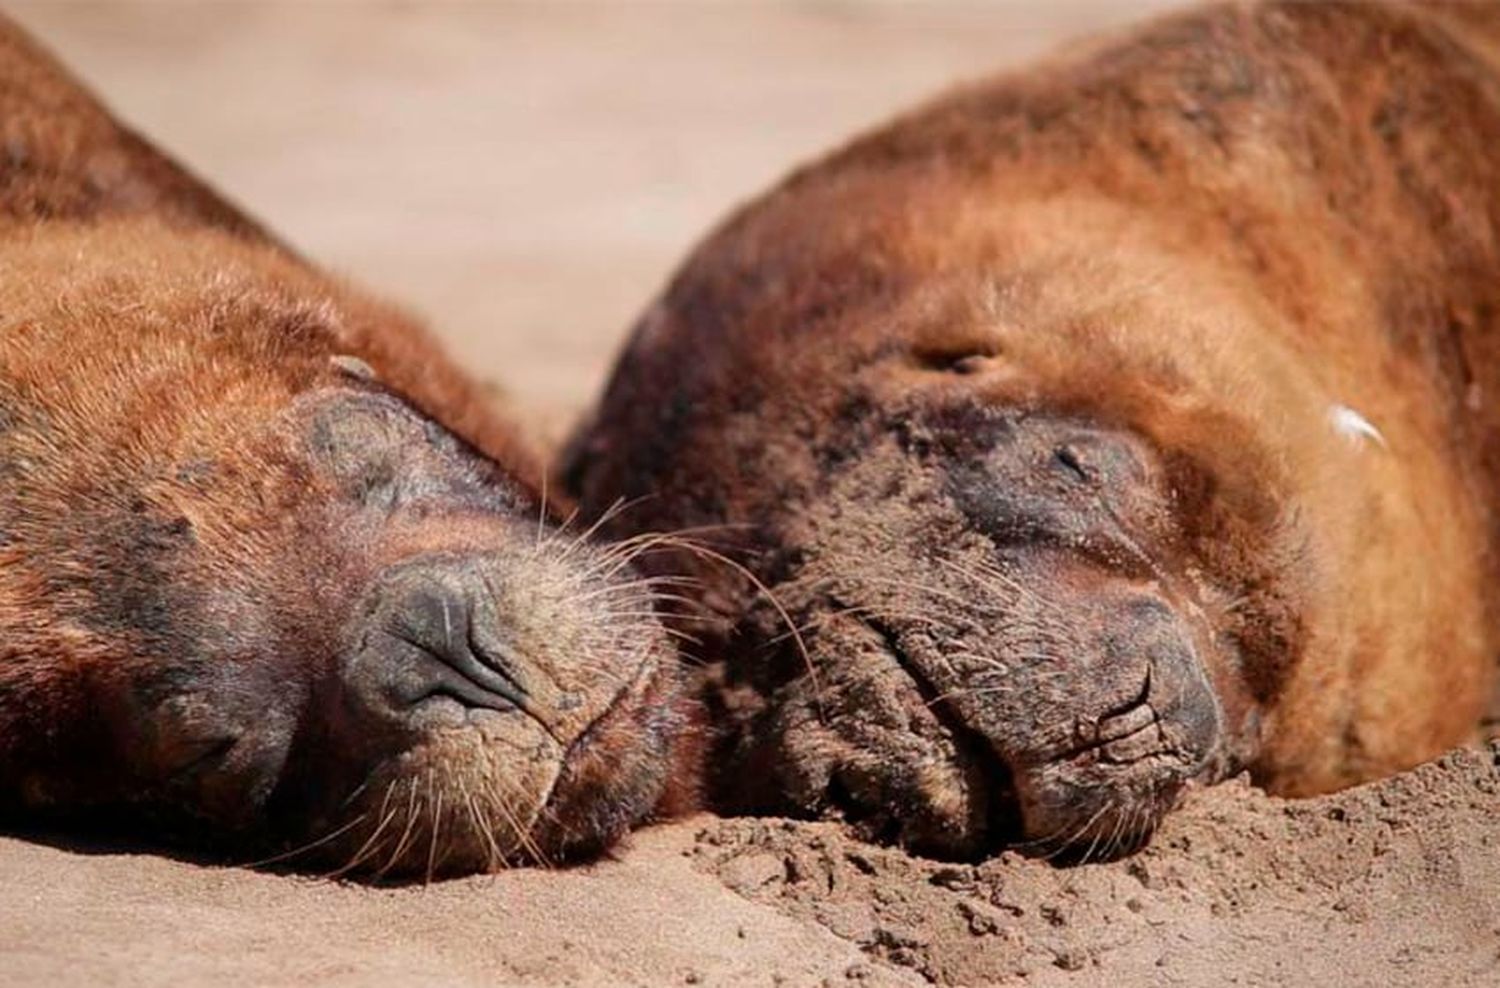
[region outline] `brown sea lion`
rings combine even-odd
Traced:
[[[83,820],[99,828],[147,828],[156,839],[194,841],[241,856],[291,850],[295,860],[376,873],[451,872],[580,855],[614,840],[661,798],[681,717],[671,649],[651,611],[651,593],[615,553],[543,525],[536,467],[481,395],[410,318],[318,273],[113,119],[48,56],[9,25],[0,26],[0,810],[10,821]]]
[[[979,855],[1005,843],[1088,857],[1136,845],[1189,782],[1210,783],[1244,768],[1278,794],[1318,793],[1413,765],[1472,733],[1494,674],[1495,504],[1500,466],[1500,6],[1228,5],[1187,12],[1019,73],[960,88],[806,167],[735,215],[695,251],[636,329],[593,420],[574,441],[567,476],[591,514],[623,501],[613,531],[697,529],[751,569],[797,625],[789,632],[755,582],[694,557],[659,556],[652,565],[695,575],[725,733],[718,797],[731,808],[839,814],[934,854]]]

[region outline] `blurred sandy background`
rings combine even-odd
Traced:
[[[713,3],[276,4],[23,2],[5,7],[102,93],[115,110],[313,258],[422,312],[468,367],[500,383],[547,433],[555,436],[595,392],[627,327],[693,242],[732,205],[762,188],[794,164],[947,84],[1035,55],[1068,36],[1121,23],[1168,5],[1161,0],[1079,0],[996,4],[809,2],[774,5]]]

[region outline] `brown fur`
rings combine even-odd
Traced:
[[[616,530],[730,525],[721,537],[804,623],[812,678],[752,585],[694,561],[659,562],[705,580],[704,611],[728,660],[721,697],[730,764],[763,768],[769,787],[726,786],[729,803],[858,814],[918,843],[967,854],[1003,838],[1020,805],[1025,836],[1093,847],[1130,844],[1189,780],[1212,781],[1244,765],[1275,792],[1308,795],[1417,764],[1471,735],[1494,677],[1495,504],[1500,465],[1500,7],[1265,4],[1195,10],[1012,75],[959,88],[807,167],[733,217],[698,249],[636,330],[593,423],[576,439],[569,476],[588,512],[640,497]],[[1125,628],[1127,600],[1154,607],[1212,684],[1212,699],[1172,698],[1217,723],[1214,745],[1195,749],[1179,720],[1152,705],[1163,751],[1181,759],[1153,775],[1060,754],[1074,718],[1089,737],[1139,689],[1139,672],[1093,658],[1120,636],[1144,655],[1148,630]],[[1340,407],[1357,411],[1380,435],[1333,427]],[[867,670],[896,658],[899,687]],[[966,660],[1005,668],[985,680]]]
[[[511,430],[410,318],[314,270],[129,131],[14,28],[0,24],[0,808],[24,818],[82,816],[107,829],[145,821],[158,838],[190,838],[245,854],[306,843],[315,858],[363,871],[457,871],[582,852],[610,842],[648,811],[665,784],[669,747],[683,720],[665,641],[650,616],[650,587],[631,578],[627,559],[541,525],[536,466]],[[469,638],[455,646],[450,623],[461,616]],[[485,666],[471,683],[453,662]]]

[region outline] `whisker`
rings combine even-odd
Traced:
[[[1061,609],[1053,602],[1041,596],[1034,590],[993,565],[985,562],[974,562],[971,569],[954,560],[948,559],[939,559],[939,563],[953,570],[959,574],[983,586],[985,582],[981,577],[988,577],[990,581],[997,583],[1011,590],[1023,598],[1055,613],[1061,613]]]
[[[549,474],[551,469],[543,469],[540,487],[540,501],[537,520],[537,525],[534,546],[539,549],[544,540],[546,527],[545,523],[548,516],[547,505]]]
[[[468,811],[471,828],[476,837],[486,846],[486,870],[494,871],[505,867],[505,859],[494,839],[489,826],[482,818],[475,801],[473,793],[463,781],[458,780]]]
[[[964,608],[973,607],[973,602],[945,588],[937,587],[911,580],[897,577],[883,577],[867,574],[860,576],[860,583],[881,584],[914,591],[930,599],[934,598],[947,601]]]
[[[349,872],[365,860],[369,853],[379,846],[377,842],[385,828],[394,817],[396,811],[392,809],[388,813],[386,809],[397,781],[393,780],[387,786],[381,803],[380,820],[366,840],[342,867],[330,873],[326,877],[337,878]]]
[[[391,854],[382,868],[373,876],[375,881],[379,881],[399,862],[407,847],[418,817],[417,786],[415,778],[408,780],[409,796],[406,820],[403,830]]]
[[[1089,863],[1093,858],[1094,852],[1103,833],[1103,828],[1095,828],[1093,837],[1088,848],[1081,858],[1079,863]],[[1113,812],[1113,799],[1105,803],[1105,807],[1111,812]]]
[[[293,849],[278,854],[245,864],[246,868],[258,868],[288,860],[314,849],[335,839],[353,828],[366,819],[367,814],[361,814],[334,830],[318,838]]]
[[[518,817],[509,802],[497,787],[485,790],[482,794],[485,799],[497,808],[523,850],[543,868],[550,868],[550,863],[527,831],[521,825]]]
[[[727,567],[750,583],[775,611],[784,625],[790,632],[813,687],[814,699],[820,718],[824,715],[821,682],[805,642],[790,614],[769,586],[743,564],[715,550],[688,540],[679,533],[645,533],[635,538],[638,548],[634,555],[626,557],[626,562],[647,551],[658,549],[676,549]],[[718,530],[726,526],[706,526]]]
[[[618,498],[586,529],[574,538],[573,542],[562,552],[559,558],[566,559],[579,546],[586,543],[605,525],[617,516],[649,499],[651,495],[643,495],[628,501],[622,498]]]
[[[1093,827],[1109,808],[1110,804],[1105,802],[1080,826],[1069,836],[1061,842],[1058,846],[1046,859],[1050,861],[1073,846]]]
[[[431,884],[435,872],[439,835],[441,829],[443,810],[443,789],[434,787],[432,771],[429,767],[427,774],[427,796],[433,807],[429,817],[431,821],[429,847],[423,886]]]

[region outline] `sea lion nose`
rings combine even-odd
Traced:
[[[405,675],[394,685],[396,698],[410,705],[436,695],[450,696],[470,706],[504,709],[526,708],[529,697],[521,681],[514,656],[480,648],[473,633],[473,611],[464,586],[426,581],[405,593],[404,598],[392,611],[384,633],[417,650],[417,663],[405,663],[415,675]]]
[[[1169,750],[1195,751],[1211,746],[1218,730],[1218,712],[1202,661],[1198,656],[1183,621],[1169,603],[1152,595],[1130,600],[1119,612],[1103,649],[1116,667],[1127,670],[1127,675],[1140,677],[1127,698],[1107,711],[1094,728],[1107,760],[1125,762]]]
[[[472,565],[420,566],[392,574],[382,581],[357,631],[360,643],[345,665],[345,682],[382,718],[415,726],[463,722],[471,710],[516,711],[533,717],[555,736],[553,702],[544,702],[536,687],[551,697],[544,684],[533,683],[534,670],[523,654],[506,644],[505,628],[480,627],[482,622],[496,623],[480,599],[486,587]]]

